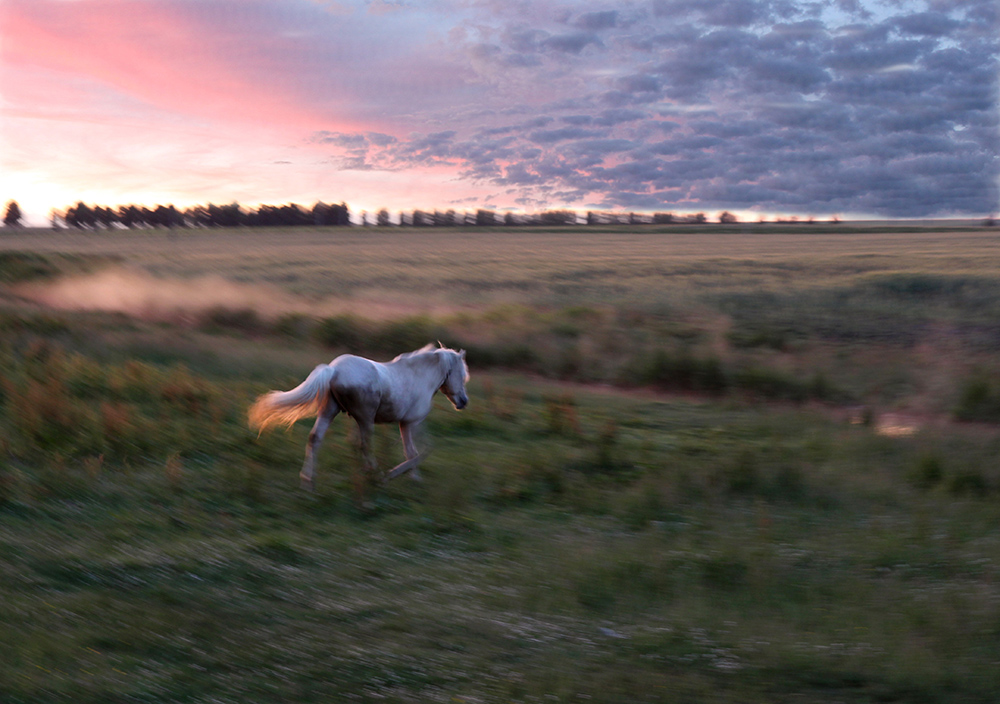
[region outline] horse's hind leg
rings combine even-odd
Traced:
[[[374,425],[372,420],[355,417],[358,426],[359,436],[359,447],[363,464],[363,471],[355,476],[355,499],[358,506],[366,506],[366,497],[371,486],[375,481],[375,474],[377,463],[372,451],[371,445],[374,432]]]
[[[325,434],[331,423],[341,409],[333,398],[328,398],[326,405],[322,408],[310,433],[306,445],[304,465],[300,473],[301,487],[309,491],[314,491],[315,458],[317,452]]]

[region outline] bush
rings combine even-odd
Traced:
[[[967,470],[953,475],[948,482],[948,488],[951,493],[957,495],[967,495],[977,497],[984,497],[989,494],[990,488],[985,478],[979,472],[972,470]]]
[[[467,350],[467,359],[474,361],[476,368],[484,368],[497,367],[529,371],[537,371],[540,364],[540,356],[530,345],[510,342],[503,342],[487,345],[466,342],[458,345]]]
[[[1000,421],[1000,391],[996,388],[985,378],[979,376],[966,381],[962,387],[958,404],[955,410],[955,416],[960,420],[994,422]]]
[[[944,475],[944,468],[941,459],[936,455],[925,455],[918,461],[911,474],[911,481],[917,488],[925,491],[931,489],[942,482]]]
[[[313,336],[319,343],[329,347],[344,349],[359,349],[367,335],[367,331],[363,322],[357,317],[350,315],[340,315],[321,319],[313,331]]]
[[[768,399],[779,399],[800,402],[805,400],[810,394],[809,384],[800,381],[789,375],[773,369],[758,367],[750,367],[735,372],[732,376],[732,382],[733,386]]]
[[[367,341],[365,347],[374,351],[395,355],[420,348],[442,336],[439,329],[434,326],[429,318],[422,316],[415,316],[389,322],[375,329]]]
[[[310,336],[315,326],[315,322],[308,316],[298,313],[289,313],[278,318],[274,323],[272,328],[274,332],[280,335],[297,339],[304,339]]]
[[[259,334],[265,331],[265,325],[256,310],[249,308],[243,308],[233,309],[219,306],[211,309],[202,315],[201,327],[209,331],[224,330],[230,330],[246,334]]]
[[[660,388],[711,393],[723,393],[729,384],[720,362],[716,357],[698,358],[686,351],[675,353],[660,349],[651,355],[640,368],[639,376],[640,382],[654,385]]]

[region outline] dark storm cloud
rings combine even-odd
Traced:
[[[895,25],[905,34],[937,37],[943,37],[960,27],[960,23],[941,12],[919,12],[906,16],[900,17]]]
[[[602,46],[602,42],[595,33],[584,32],[586,33],[576,33],[556,35],[548,37],[540,43],[545,48],[552,49],[559,52],[571,54],[580,54],[588,45]]]
[[[579,140],[589,138],[596,135],[595,131],[574,127],[563,127],[550,130],[541,130],[529,133],[526,137],[531,141],[540,144],[549,144],[571,140]]]
[[[588,12],[579,15],[574,22],[575,25],[587,31],[597,31],[614,28],[617,25],[619,12],[613,10]]]

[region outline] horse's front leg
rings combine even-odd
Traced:
[[[411,423],[400,423],[400,433],[406,458],[405,461],[387,473],[386,479],[392,479],[409,471],[411,476],[414,480],[421,481],[422,477],[419,472],[419,463],[426,457],[418,452],[415,440],[419,433],[421,425],[418,421]]]
[[[320,412],[307,440],[304,465],[300,473],[301,488],[310,491],[314,490],[315,461],[317,452],[322,442],[323,438],[331,423],[340,410],[339,406],[331,397]]]

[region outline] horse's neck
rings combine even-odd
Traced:
[[[426,380],[430,387],[435,390],[443,384],[446,374],[437,354],[432,352],[425,354],[419,354],[397,360],[391,363],[409,371],[412,376]]]

